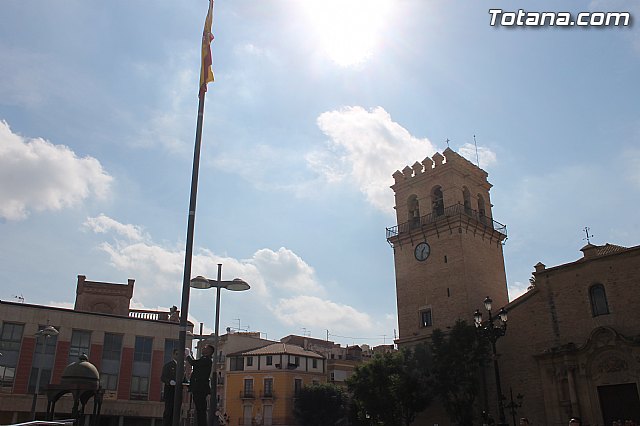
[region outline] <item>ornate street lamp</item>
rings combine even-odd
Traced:
[[[510,386],[510,401],[505,406],[510,413],[511,414],[514,426],[516,426],[516,416],[518,412],[518,409],[522,407],[524,395],[518,393],[514,401],[513,391]]]
[[[43,361],[44,356],[46,348],[46,344],[49,337],[58,335],[59,331],[52,326],[48,325],[42,329],[38,330],[35,334],[36,340],[40,337],[44,337],[44,342],[43,340],[38,364],[37,375],[34,394],[33,397],[31,409],[31,416],[32,420],[36,421],[36,405],[40,387],[41,374]]]
[[[496,341],[501,337],[505,335],[507,326],[507,311],[502,307],[494,319],[491,312],[492,306],[492,300],[488,295],[484,301],[485,308],[488,312],[488,320],[482,321],[482,313],[477,309],[474,314],[474,323],[480,335],[485,338],[491,343],[493,358],[496,386],[499,418],[500,422],[497,426],[508,426],[505,419],[504,406],[503,401],[504,397],[502,393],[496,346]]]
[[[217,280],[211,280],[201,276],[198,276],[190,280],[190,287],[198,289],[208,289],[214,287],[217,289],[216,299],[214,343],[215,353],[214,353],[212,369],[212,391],[209,409],[209,414],[208,423],[212,426],[219,426],[217,404],[217,359],[219,350],[218,346],[219,336],[220,297],[222,288],[233,291],[243,291],[251,289],[249,284],[239,278],[229,281],[222,281],[221,276],[222,264],[218,264]]]

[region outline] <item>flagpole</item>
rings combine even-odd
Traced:
[[[184,368],[186,341],[186,337],[188,322],[188,312],[190,292],[190,285],[194,235],[198,180],[201,145],[202,128],[204,111],[205,92],[203,92],[199,99],[196,134],[194,152],[189,210],[184,269],[180,320],[179,331],[179,347],[176,371],[176,381],[174,397],[173,419],[172,426],[179,426],[183,395],[183,385],[182,380],[184,376]]]
[[[211,68],[211,53],[210,44],[213,39],[211,28],[213,16],[213,0],[209,0],[209,6],[203,32],[202,43],[198,110],[194,153],[191,186],[184,269],[179,330],[179,348],[176,369],[176,382],[174,396],[172,426],[179,426],[180,421],[183,396],[184,365],[188,320],[188,315],[193,247],[199,168],[204,107],[207,84],[213,80],[213,72]]]

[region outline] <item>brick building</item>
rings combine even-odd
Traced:
[[[43,418],[46,411],[46,398],[41,390],[49,383],[59,383],[64,369],[67,365],[78,360],[79,355],[85,353],[100,372],[101,386],[105,390],[101,425],[152,425],[161,423],[163,407],[160,377],[162,366],[170,357],[171,350],[177,346],[178,326],[178,311],[161,312],[130,309],[129,304],[133,293],[134,279],[122,284],[87,281],[85,276],[79,275],[77,285],[77,295],[74,309],[0,301],[1,334],[0,339],[0,424],[30,420],[31,405],[39,368],[41,389],[36,408],[37,418]],[[56,404],[56,413],[71,413],[72,398],[64,397]],[[35,338],[36,333],[48,324],[60,331],[57,336]],[[91,412],[91,403],[86,412]]]
[[[517,414],[527,416],[536,425],[566,425],[570,416],[582,417],[585,425],[610,425],[613,419],[633,419],[640,423],[640,310],[640,246],[627,248],[609,244],[598,246],[589,244],[582,249],[583,257],[575,262],[548,268],[538,262],[533,275],[535,282],[527,293],[509,303],[502,248],[506,237],[506,227],[493,218],[487,173],[448,148],[443,151],[394,173],[397,225],[387,229],[387,238],[394,251],[399,332],[398,346],[410,346],[429,339],[434,329],[448,330],[459,318],[473,323],[473,314],[487,295],[493,299],[495,308],[505,307],[509,312],[507,334],[497,341],[503,395],[510,397],[510,391],[525,395]],[[483,375],[486,379],[478,404],[498,419],[496,385],[492,368],[488,368]],[[429,407],[415,424],[449,426],[450,421],[438,403]]]
[[[573,262],[549,268],[539,262],[534,268],[535,285],[526,293],[509,304],[508,332],[498,343],[501,371],[504,371],[503,387],[525,395],[522,410],[537,424],[565,424],[569,416],[578,416],[591,425],[611,425],[615,419],[640,421],[640,310],[640,246],[629,248],[608,244],[597,246],[589,244],[582,248],[583,257]]]

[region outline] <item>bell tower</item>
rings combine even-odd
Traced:
[[[436,327],[445,331],[459,319],[472,323],[474,310],[481,307],[485,296],[491,296],[496,307],[506,305],[508,300],[502,245],[507,238],[506,227],[493,219],[489,192],[492,185],[487,180],[487,173],[452,150],[448,148],[443,151],[394,173],[395,184],[391,186],[395,193],[397,225],[387,229],[387,240],[394,250],[399,337],[397,342],[400,346],[414,344],[429,337]]]

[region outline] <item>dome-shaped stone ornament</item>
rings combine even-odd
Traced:
[[[99,385],[99,373],[96,367],[88,361],[86,354],[82,354],[79,358],[79,361],[69,364],[62,373],[61,382],[63,384],[94,384],[97,388]]]

